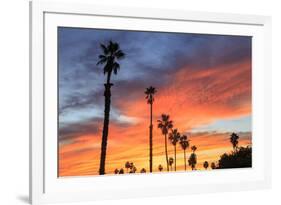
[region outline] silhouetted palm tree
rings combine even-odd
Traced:
[[[234,151],[237,149],[238,141],[239,137],[236,133],[232,133],[230,137],[230,141],[233,147]]]
[[[119,171],[119,174],[124,174],[124,169],[122,167]]]
[[[131,167],[131,164],[128,160],[125,164],[125,168],[127,169],[127,173],[128,173],[128,169],[132,168]]]
[[[114,171],[115,174],[118,174],[119,172],[120,171],[116,168]]]
[[[144,168],[142,168],[140,172],[141,173],[146,173],[146,169]]]
[[[158,128],[160,128],[162,132],[162,133],[165,137],[165,151],[167,167],[167,171],[169,171],[168,153],[167,148],[167,135],[169,131],[169,130],[173,128],[173,123],[170,119],[169,121],[169,115],[163,114],[161,116],[162,119],[161,120],[157,120],[158,124]]]
[[[174,148],[174,155],[175,163],[174,168],[175,168],[174,170],[176,171],[176,146],[178,142],[180,139],[180,133],[176,130],[178,129],[174,129],[170,132],[172,133],[169,133],[169,139],[172,144],[173,144]]]
[[[197,163],[197,157],[195,153],[193,151],[193,154],[192,152],[188,161],[190,167],[191,165],[192,170],[194,170]]]
[[[159,163],[158,170],[161,172],[163,170],[163,166],[160,164]]]
[[[216,166],[214,162],[211,163],[211,168],[214,169],[216,169]]]
[[[150,172],[152,172],[152,165],[153,167],[152,158],[153,155],[152,150],[153,145],[152,143],[153,135],[152,130],[153,132],[152,115],[152,109],[153,105],[152,107],[154,100],[154,94],[156,93],[156,89],[154,87],[150,86],[149,88],[146,88],[145,92],[148,105],[149,103],[150,105],[150,118],[149,135],[149,141],[150,147],[149,151],[150,149],[149,155],[150,161],[149,161],[150,163],[149,164]]]
[[[203,166],[207,171],[208,166],[209,168],[209,164],[206,160],[203,164]]]
[[[186,170],[186,149],[188,149],[189,145],[189,140],[187,140],[187,136],[186,135],[182,135],[180,138],[180,142],[179,142],[181,146],[184,151],[184,160],[185,172]]]
[[[113,43],[111,40],[107,46],[100,44],[103,54],[99,55],[99,60],[97,64],[97,65],[102,64],[106,64],[103,68],[104,75],[108,74],[107,75],[107,79],[105,85],[104,83],[105,89],[104,95],[105,97],[104,120],[102,137],[100,161],[100,166],[99,171],[100,175],[106,174],[105,173],[105,166],[106,154],[107,144],[108,134],[109,120],[111,97],[111,92],[110,90],[113,85],[110,81],[112,72],[116,75],[118,71],[120,68],[120,64],[116,61],[122,59],[125,55],[122,50],[119,49],[119,44],[117,43]]]
[[[174,159],[171,157],[169,157],[169,164],[171,168],[172,171],[172,166],[174,162]]]

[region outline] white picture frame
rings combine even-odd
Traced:
[[[114,7],[107,7],[88,4],[60,3],[35,1],[30,3],[30,126],[30,203],[39,204],[54,202],[68,202],[136,197],[159,196],[226,191],[234,191],[264,188],[269,188],[271,184],[271,18],[263,16],[229,14],[151,9],[145,9]],[[190,32],[239,35],[249,35],[253,36],[253,94],[253,167],[249,169],[225,170],[220,170],[212,172],[198,172],[138,175],[81,177],[57,178],[57,136],[57,124],[51,122],[57,119],[56,97],[54,93],[57,89],[56,72],[57,61],[56,56],[56,30],[58,26],[119,28],[120,29],[180,32]]]

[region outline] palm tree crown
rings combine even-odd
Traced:
[[[154,102],[154,98],[153,95],[157,92],[156,88],[155,88],[151,86],[148,88],[147,87],[145,92],[146,96],[147,102],[149,104],[152,104]]]
[[[174,162],[174,160],[171,156],[169,159],[169,164],[171,167]]]
[[[97,63],[97,65],[101,64],[105,64],[104,69],[103,67],[104,73],[104,74],[109,73],[111,74],[112,70],[116,75],[117,73],[120,68],[119,62],[115,61],[121,59],[125,57],[125,55],[122,50],[119,49],[119,44],[111,41],[109,41],[109,43],[106,47],[104,44],[100,44],[100,46],[103,52],[103,54],[99,55],[99,60]]]
[[[173,122],[174,121],[170,120],[170,116],[165,114],[162,114],[161,117],[162,119],[161,120],[157,120],[158,124],[158,128],[162,129],[161,130],[163,135],[169,134],[168,133],[168,131],[173,128]]]
[[[175,147],[177,143],[180,139],[180,134],[177,129],[173,129],[171,133],[169,133],[169,139],[171,143],[172,143]]]
[[[206,160],[203,164],[203,166],[206,170],[209,166],[209,164]]]
[[[160,163],[158,167],[158,168],[160,172],[163,170],[163,167]]]
[[[189,140],[187,140],[187,136],[186,135],[182,135],[180,138],[180,142],[179,142],[183,150],[184,150],[188,149],[189,145]]]
[[[233,149],[236,149],[237,148],[239,136],[235,133],[232,133],[230,139],[230,141],[233,147]]]

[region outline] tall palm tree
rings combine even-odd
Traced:
[[[163,169],[163,166],[160,164],[159,163],[158,169],[161,173]]]
[[[169,164],[171,168],[172,171],[172,166],[174,162],[174,159],[171,157],[169,157]]]
[[[233,147],[234,151],[237,149],[239,136],[235,133],[232,133],[230,137],[230,141]]]
[[[186,170],[186,149],[188,149],[189,145],[189,140],[187,140],[187,136],[186,135],[182,135],[180,138],[180,142],[179,142],[184,152],[184,158],[185,172]]]
[[[154,94],[156,93],[156,89],[154,87],[150,86],[149,88],[146,88],[145,92],[148,105],[149,103],[150,105],[150,118],[149,135],[149,143],[150,147],[148,148],[150,148],[149,155],[150,160],[149,163],[150,172],[152,172],[152,165],[153,167],[152,158],[152,154],[153,156],[152,149],[153,146],[152,141],[153,135],[152,130],[153,132],[152,115],[152,109],[153,105],[152,107],[154,100]]]
[[[111,82],[111,78],[112,72],[116,75],[120,67],[118,60],[122,59],[125,55],[122,50],[119,49],[119,44],[114,42],[110,41],[107,46],[102,44],[100,45],[102,50],[103,54],[99,55],[99,60],[97,64],[97,65],[101,64],[105,64],[104,65],[103,69],[104,75],[107,75],[107,79],[105,85],[104,83],[105,89],[104,95],[105,99],[104,118],[103,129],[101,147],[100,163],[99,174],[101,175],[105,174],[105,163],[106,157],[107,143],[108,135],[109,121],[111,97],[111,90],[110,90],[113,85]]]
[[[203,164],[203,166],[205,169],[206,171],[209,166],[209,164],[206,160]]]
[[[167,135],[169,131],[169,130],[173,128],[173,121],[169,120],[170,116],[165,114],[162,114],[161,117],[162,119],[161,120],[157,120],[158,124],[158,128],[160,128],[162,132],[162,133],[165,137],[165,153],[166,157],[167,171],[169,171],[169,163],[168,159],[167,142]]]
[[[180,138],[180,133],[176,130],[178,129],[174,129],[170,132],[172,133],[169,133],[169,139],[172,144],[174,147],[174,156],[175,162],[174,169],[176,172],[176,146]]]

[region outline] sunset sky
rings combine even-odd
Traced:
[[[105,172],[112,174],[115,168],[123,168],[126,161],[133,161],[139,171],[143,168],[149,171],[149,106],[146,101],[144,92],[147,87],[152,86],[157,89],[153,106],[153,170],[156,171],[159,164],[166,168],[165,157],[164,138],[157,126],[157,122],[162,113],[169,114],[174,123],[174,127],[188,136],[191,145],[197,145],[197,169],[202,169],[203,161],[216,162],[223,153],[232,151],[232,146],[229,140],[229,136],[232,132],[236,132],[240,135],[239,146],[251,145],[251,48],[251,37],[241,36],[208,35],[150,32],[101,30],[72,28],[58,28],[59,86],[59,176],[72,176],[97,175],[99,170],[101,139],[102,134],[104,111],[104,84],[106,77],[103,73],[102,66],[95,66],[101,53],[100,43],[106,44],[110,40],[118,42],[126,57],[119,62],[121,67],[117,75],[112,75],[112,88],[110,120]],[[182,149],[177,145],[177,170],[182,170],[184,165]],[[168,143],[169,156],[173,157],[173,146]],[[188,148],[187,157],[192,152]]]

